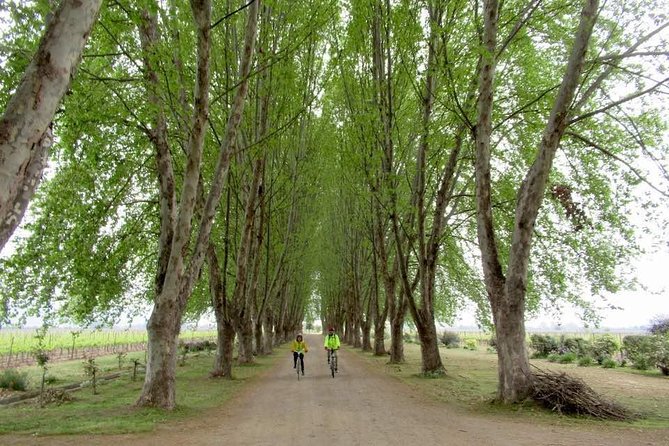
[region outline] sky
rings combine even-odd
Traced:
[[[609,328],[614,329],[636,328],[648,326],[650,321],[659,316],[669,317],[669,248],[662,251],[650,253],[637,259],[632,264],[637,279],[643,288],[635,291],[625,291],[614,294],[607,295],[607,304],[619,309],[605,308],[601,309],[598,313],[602,318],[598,328],[605,329]],[[579,310],[573,307],[565,307],[559,320],[547,311],[542,311],[535,317],[527,319],[526,326],[530,329],[553,329],[560,326],[564,329],[586,327],[579,316]],[[475,315],[475,308],[471,305],[465,309],[452,326],[457,327],[463,327],[476,326]],[[597,307],[604,306],[603,302],[591,299]],[[593,324],[589,324],[588,328],[594,328]]]

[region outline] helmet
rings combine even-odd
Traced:
[[[303,338],[303,335],[300,333],[299,332],[296,336],[296,340],[298,338]]]
[[[335,330],[335,328],[333,327],[329,327],[328,331],[330,332],[334,332]]]

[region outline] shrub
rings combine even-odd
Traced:
[[[652,357],[653,344],[651,336],[639,335],[631,335],[625,337],[623,340],[623,351],[625,355],[633,364],[633,368],[640,370],[647,370],[654,365]]]
[[[556,339],[550,335],[532,334],[530,337],[530,346],[534,351],[533,357],[538,358],[544,358],[548,357],[552,353],[558,353],[558,343]]]
[[[413,343],[414,340],[411,334],[406,332],[404,333],[403,334],[403,341],[406,343]]]
[[[179,344],[179,349],[188,353],[203,351],[210,351],[216,349],[216,343],[212,341],[208,340],[202,341],[192,341],[188,342],[180,341]]]
[[[564,337],[564,335],[561,339],[561,344],[559,348],[562,353],[568,353],[570,352],[576,354],[576,356],[586,356],[591,349],[591,345],[589,341],[583,338],[579,337]]]
[[[440,339],[441,343],[445,345],[448,348],[457,348],[460,342],[460,338],[458,334],[454,332],[450,331],[445,331],[441,334]]]
[[[584,356],[578,359],[578,365],[584,367],[590,366],[594,364],[594,361],[592,357],[588,356]]]
[[[45,378],[45,384],[50,385],[52,385],[58,382],[59,381],[57,377],[53,375],[47,375]]]
[[[601,366],[604,368],[615,368],[617,365],[615,361],[611,358],[604,358],[601,363]]]
[[[496,335],[493,334],[490,338],[488,342],[491,349],[496,350],[497,348],[497,340]]]
[[[478,350],[478,340],[475,338],[467,338],[465,339],[464,340],[464,344],[463,348],[469,350],[475,351]]]
[[[551,353],[553,354],[548,355],[547,360],[550,362],[558,362],[560,355],[556,353]]]
[[[617,339],[610,335],[603,335],[603,336],[596,338],[592,345],[591,350],[594,358],[599,364],[603,364],[604,359],[610,358],[617,352],[619,351],[620,347]]]
[[[91,379],[92,391],[93,395],[97,394],[97,377],[98,379],[100,369],[96,363],[95,358],[92,357],[83,362],[84,374]]]
[[[655,335],[665,335],[669,334],[669,317],[658,317],[651,321],[651,325],[649,328],[649,332]]]
[[[558,357],[558,361],[560,364],[564,364],[573,363],[576,359],[576,354],[571,352],[568,352]]]
[[[0,375],[0,388],[9,389],[7,390],[25,391],[28,386],[27,376],[25,373],[21,373],[16,370],[12,369],[8,369],[3,371]]]
[[[122,369],[122,365],[125,360],[127,353],[121,351],[116,354],[118,362],[118,369],[120,370]]]
[[[652,337],[652,351],[650,357],[651,361],[659,368],[664,376],[669,376],[669,335],[656,335]]]
[[[134,359],[131,360],[133,364],[132,381],[134,381],[136,380],[137,372],[138,367],[141,366],[141,363],[139,359],[134,358]]]

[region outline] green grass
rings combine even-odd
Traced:
[[[53,329],[48,331],[44,338],[44,345],[46,350],[63,349],[72,349],[73,343],[76,349],[134,344],[142,343],[147,341],[147,331],[134,329],[122,330],[107,329],[101,330],[79,330]],[[1,329],[0,334],[0,355],[7,355],[10,351],[14,354],[32,351],[39,344],[36,337],[37,331],[28,329]],[[195,339],[212,339],[216,337],[215,330],[183,330],[180,335],[180,339],[184,341]]]
[[[42,408],[35,402],[0,408],[0,434],[17,433],[48,435],[60,434],[109,433],[126,433],[150,431],[159,423],[198,416],[209,409],[222,405],[255,377],[272,365],[281,356],[277,354],[267,357],[257,357],[257,365],[233,367],[234,380],[212,379],[208,376],[213,363],[213,356],[203,353],[190,355],[185,366],[179,366],[177,370],[177,408],[171,412],[150,408],[137,408],[133,405],[139,395],[143,382],[143,374],[135,381],[130,380],[130,372],[126,367],[124,376],[98,385],[98,395],[93,395],[90,387],[71,393],[75,400],[58,406],[52,405]],[[59,378],[58,386],[69,382],[84,381],[82,361],[53,364],[48,373]],[[118,371],[117,360],[115,356],[96,359],[102,369]],[[26,368],[32,381],[42,374],[38,367]]]
[[[603,395],[620,403],[637,413],[642,413],[645,418],[629,423],[605,422],[584,418],[557,416],[532,402],[509,406],[492,404],[496,394],[497,384],[497,357],[495,353],[457,349],[440,348],[441,357],[447,372],[443,377],[423,377],[421,373],[420,346],[413,344],[405,344],[405,363],[398,365],[388,364],[388,356],[376,357],[360,351],[356,351],[372,368],[383,371],[408,385],[424,396],[447,404],[451,407],[472,413],[489,414],[516,419],[526,419],[528,415],[540,422],[567,424],[590,424],[627,427],[669,427],[669,380],[663,379],[659,373],[649,374],[627,368],[605,369],[598,367],[579,367],[575,364],[560,364],[550,363],[545,360],[531,360],[542,368],[566,372],[571,375],[582,375],[585,381]],[[629,375],[638,375],[653,391],[640,392],[631,384],[623,384]]]

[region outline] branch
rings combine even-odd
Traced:
[[[210,29],[212,29],[219,25],[220,23],[245,9],[246,8],[256,1],[257,0],[250,0],[249,2],[236,10],[232,12],[227,14],[223,17],[210,26]]]
[[[669,193],[664,191],[663,191],[654,185],[629,163],[620,157],[608,150],[591,140],[585,137],[574,132],[566,132],[566,135],[571,136],[579,140],[589,146],[598,150],[608,156],[623,164],[641,180],[647,184],[652,188],[664,196],[669,198]]]
[[[556,85],[542,92],[534,99],[526,104],[515,110],[510,114],[493,127],[493,131],[498,129],[500,127],[506,122],[528,109],[532,106],[538,102],[545,96],[549,93],[559,88],[561,85]]]
[[[576,102],[572,108],[574,110],[580,109],[594,92],[612,72],[614,68],[613,66],[609,66],[604,72],[600,74],[585,92],[580,99]],[[648,34],[639,38],[639,40],[626,51],[621,54],[625,55],[633,53],[643,44],[659,33],[669,25],[669,21]]]
[[[651,92],[655,90],[669,81],[669,76],[661,81],[657,82],[654,86],[648,88],[648,89],[639,91],[625,97],[619,100],[609,104],[601,108],[585,114],[580,116],[578,116],[569,121],[568,125],[571,125],[582,120],[589,118],[595,115],[606,111],[612,108],[642,96]]]
[[[616,54],[606,55],[596,59],[592,62],[603,62],[611,60],[618,60],[630,58],[634,57],[655,56],[665,56],[669,57],[669,52],[665,51],[642,51],[640,52],[628,52],[620,54]]]
[[[140,82],[144,80],[140,77],[106,77],[100,76],[87,69],[83,67],[80,67],[80,70],[89,76],[89,78],[96,81],[105,82],[112,82],[125,83]]]
[[[540,5],[543,0],[534,0],[528,4],[521,14],[520,13],[521,18],[516,24],[511,32],[503,42],[500,47],[495,57],[498,59],[512,40],[516,35],[529,20]]]

